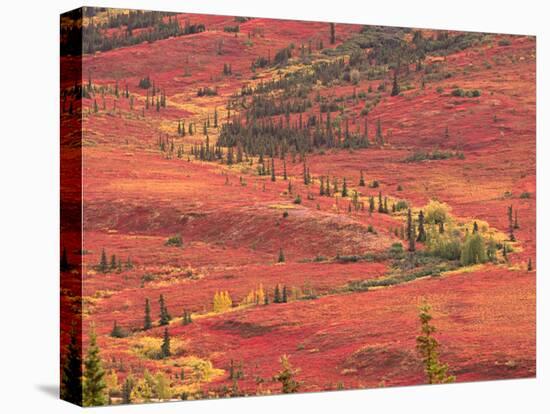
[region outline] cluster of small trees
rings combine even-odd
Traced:
[[[122,259],[114,254],[112,254],[109,261],[106,251],[103,247],[101,254],[100,261],[96,267],[96,270],[102,273],[106,273],[116,271],[121,273],[124,269],[128,270],[133,268],[133,264],[129,255],[126,261],[123,266]],[[64,259],[62,258],[62,266],[65,259],[66,262],[66,258]],[[66,257],[66,251],[65,253],[64,253]]]
[[[165,299],[162,293],[159,298],[159,326],[168,325],[172,318],[169,312],[166,304]],[[151,307],[149,298],[145,299],[144,324],[143,329],[146,330],[153,328],[153,323],[151,313]]]

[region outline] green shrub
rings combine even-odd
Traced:
[[[409,206],[407,202],[408,201],[403,200],[399,200],[395,205],[396,211],[407,210],[408,210]]]
[[[475,264],[484,263],[487,261],[487,257],[485,243],[482,237],[478,233],[467,237],[462,246],[460,257],[460,263],[464,266]]]
[[[519,197],[521,199],[530,199],[531,197],[531,193],[527,192],[522,192]]]
[[[167,246],[181,247],[183,246],[183,242],[180,234],[178,234],[169,238],[168,239],[165,244]]]

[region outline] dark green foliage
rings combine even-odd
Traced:
[[[475,264],[485,263],[487,261],[487,257],[485,243],[479,232],[466,237],[466,239],[462,246],[460,260],[461,264],[464,266]]]
[[[532,263],[532,259],[530,257],[528,260],[527,271],[531,272],[533,269]]]
[[[415,232],[414,225],[412,219],[412,214],[411,209],[408,210],[407,221],[407,239],[409,243],[409,247],[408,248],[409,252],[413,252],[416,250],[415,243]]]
[[[106,254],[105,249],[102,249],[102,251],[99,265],[98,266],[98,271],[100,271],[102,273],[107,273],[107,272],[109,269],[109,267]]]
[[[410,163],[419,162],[430,160],[444,160],[453,158],[464,159],[464,152],[455,151],[457,152],[447,151],[435,150],[431,152],[430,151],[420,151],[416,151],[404,159],[404,162]]]
[[[418,217],[418,235],[416,239],[417,242],[425,242],[427,237],[426,232],[424,226],[424,216],[423,211],[420,211]]]
[[[116,319],[114,322],[113,328],[110,334],[111,337],[118,338],[123,338],[127,336],[127,333],[118,325]]]
[[[187,325],[191,323],[192,323],[192,318],[191,313],[186,310],[184,310],[182,317],[182,323],[183,325]]]
[[[96,336],[94,328],[92,326],[90,336],[90,342],[84,364],[83,398],[83,405],[88,407],[105,405],[107,401],[105,392],[106,386],[104,379],[104,373],[105,375],[100,356],[100,351],[96,341]]]
[[[363,187],[365,186],[365,182],[363,172],[361,169],[360,173],[359,186],[363,186]]]
[[[395,96],[399,95],[400,92],[400,88],[397,79],[397,74],[398,73],[394,72],[393,84],[392,87],[391,96]]]
[[[163,341],[161,345],[161,349],[160,353],[162,359],[167,358],[171,356],[170,343],[170,338],[169,333],[167,328],[165,328],[164,331]]]
[[[300,387],[300,383],[295,380],[295,377],[298,372],[298,370],[293,369],[286,355],[283,355],[281,358],[282,369],[273,379],[281,383],[282,389],[282,393],[294,393],[298,392]]]
[[[152,322],[151,313],[150,302],[148,298],[146,298],[145,303],[145,307],[144,326],[144,330],[147,330],[152,328]]]
[[[64,362],[61,376],[60,397],[64,400],[79,405],[83,405],[82,372],[81,345],[81,337],[78,333],[75,325],[73,325],[70,332],[70,341],[64,354]]]
[[[159,325],[163,326],[164,325],[168,325],[171,319],[172,319],[171,316],[168,311],[163,294],[161,294],[159,298]]]
[[[124,404],[128,404],[132,403],[132,399],[131,397],[133,388],[134,388],[135,383],[133,377],[129,374],[126,378],[122,387],[122,403]]]
[[[277,261],[278,263],[282,263],[285,262],[285,258],[282,248],[279,251],[278,259]]]
[[[335,25],[334,23],[330,23],[330,44],[334,45],[336,41],[335,34]]]
[[[432,308],[427,304],[421,305],[419,316],[421,324],[421,334],[416,338],[417,345],[417,349],[422,359],[424,366],[424,370],[429,384],[437,384],[454,382],[456,378],[448,373],[448,365],[440,363],[439,356],[439,344],[433,335],[436,331],[436,328],[430,324],[432,317],[430,312]]]
[[[166,246],[181,247],[183,246],[183,243],[182,238],[180,234],[178,234],[169,238],[168,238],[165,244]]]
[[[348,195],[348,191],[346,178],[344,176],[343,181],[341,196],[343,197],[347,197]]]

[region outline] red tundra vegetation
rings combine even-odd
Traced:
[[[529,377],[535,376],[536,222],[535,39],[531,37],[189,14],[86,8],[62,16],[62,89],[61,93],[62,199],[62,397],[82,405],[95,405],[237,396]],[[429,343],[436,363],[446,366],[445,377],[435,381],[421,344]],[[434,332],[423,342],[418,309],[427,302]],[[75,32],[81,33],[81,46],[74,48]]]

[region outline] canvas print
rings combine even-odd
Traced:
[[[85,7],[60,15],[61,80],[60,104],[61,146],[61,399],[84,406],[207,399],[535,377],[536,373],[536,39],[532,36],[167,12]]]

